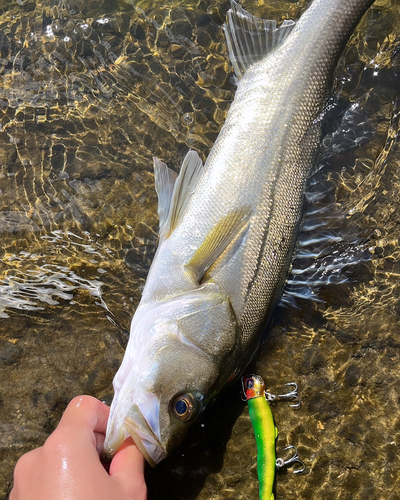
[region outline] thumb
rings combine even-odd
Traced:
[[[145,500],[147,497],[147,490],[144,478],[144,463],[145,461],[143,456],[134,443],[131,437],[125,440],[114,457],[110,465],[109,474],[114,482],[118,484],[128,495],[136,500]]]

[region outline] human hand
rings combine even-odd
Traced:
[[[105,470],[100,460],[99,455],[103,445],[109,412],[109,408],[95,398],[88,396],[78,396],[70,402],[57,428],[49,437],[43,446],[22,456],[15,467],[14,476],[14,485],[9,500],[146,500],[147,494],[143,471],[144,467],[144,458],[130,438],[125,441],[111,462],[109,472]]]

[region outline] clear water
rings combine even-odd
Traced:
[[[189,146],[206,157],[223,123],[235,90],[221,27],[229,4],[215,1],[154,3],[118,1],[2,0],[0,10],[0,499],[8,496],[14,463],[22,453],[41,445],[57,423],[70,398],[83,392],[111,402],[111,381],[123,357],[128,331],[157,243],[156,199],[151,159],[154,154],[177,170]],[[309,471],[305,476],[294,476],[290,471],[278,473],[276,495],[277,499],[397,499],[400,484],[399,437],[400,432],[398,363],[400,354],[399,260],[400,214],[399,134],[400,0],[378,0],[348,44],[338,68],[325,130],[328,138],[335,134],[337,149],[320,162],[318,191],[324,193],[319,204],[340,209],[347,217],[328,221],[329,228],[347,236],[355,227],[369,256],[348,271],[351,282],[321,288],[322,303],[299,302],[299,308],[278,309],[275,324],[251,369],[262,375],[271,391],[280,391],[287,381],[299,383],[303,405],[296,412],[283,403],[272,408],[279,428],[278,455],[289,444],[296,445]],[[245,403],[241,402],[239,385],[232,386],[195,426],[182,446],[154,470],[146,470],[150,499],[257,499],[255,442]],[[297,19],[309,2],[269,1],[251,2],[244,7],[264,17]],[[339,129],[344,108],[356,105],[361,117]]]

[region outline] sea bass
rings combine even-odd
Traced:
[[[104,449],[104,455],[112,456],[127,436],[131,436],[150,464],[157,464],[181,441],[188,427],[224,386],[242,373],[257,349],[263,331],[281,294],[288,271],[301,220],[305,186],[320,139],[319,119],[328,94],[336,64],[344,45],[362,16],[374,0],[314,0],[297,23],[286,21],[277,29],[275,22],[255,18],[233,1],[227,16],[225,31],[230,57],[239,81],[236,93],[225,122],[204,166],[196,152],[190,150],[183,162],[179,176],[158,160],[154,160],[155,182],[159,200],[160,242],[146,281],[141,301],[132,320],[130,338],[122,364],[114,379],[115,396],[112,403]]]

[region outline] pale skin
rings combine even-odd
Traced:
[[[42,447],[23,455],[17,463],[14,473],[14,486],[11,492],[10,500],[138,500],[146,500],[147,493],[144,477],[144,458],[130,438],[125,441],[111,462],[109,472],[106,471],[101,462],[99,456],[104,440],[109,411],[108,407],[93,397],[87,396],[78,396],[70,402],[55,431],[51,434]]]

